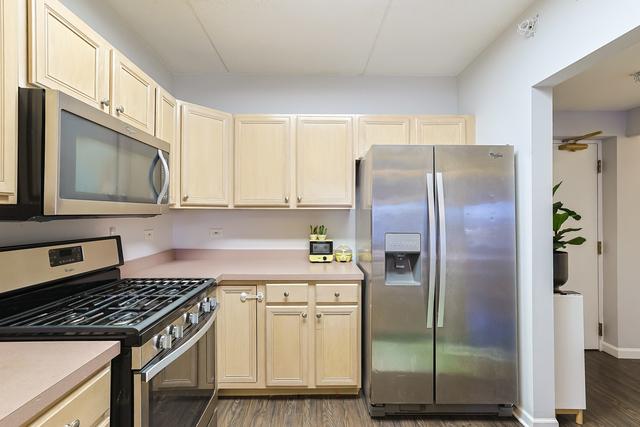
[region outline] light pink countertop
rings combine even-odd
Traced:
[[[108,341],[60,341],[56,342],[0,342],[0,426],[15,426],[20,425],[37,415],[66,394],[119,354],[120,350],[120,342]]]
[[[357,281],[363,279],[363,274],[354,263],[309,263],[307,251],[295,250],[207,250],[179,249],[128,262],[121,268],[123,277],[192,278],[213,278],[218,281],[241,280],[318,280],[337,281],[342,280]]]

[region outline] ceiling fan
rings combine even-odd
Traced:
[[[566,138],[561,140],[563,142],[558,147],[559,150],[574,152],[583,150],[588,148],[588,144],[584,143],[579,143],[579,141],[591,138],[602,134],[602,131],[596,131],[584,135],[571,137]]]

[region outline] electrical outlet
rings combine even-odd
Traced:
[[[144,239],[149,241],[153,240],[154,234],[154,230],[152,229],[146,229],[148,230],[144,230]]]
[[[223,237],[223,229],[221,228],[215,227],[209,229],[209,237],[212,239],[219,239]]]

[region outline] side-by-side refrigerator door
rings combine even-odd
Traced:
[[[517,336],[515,250],[515,194],[513,149],[509,146],[443,147],[435,147],[435,185],[439,232],[438,241],[439,261],[438,288],[436,314],[436,404],[504,404],[515,403],[517,396]]]
[[[369,158],[372,163],[372,249],[373,253],[372,278],[368,283],[371,300],[371,403],[376,404],[433,404],[433,328],[435,268],[435,221],[435,209],[433,201],[433,146],[380,146],[372,148]]]

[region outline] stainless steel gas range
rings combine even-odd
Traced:
[[[123,262],[121,242],[118,236],[102,238],[0,248],[0,341],[35,340],[120,340],[122,353],[112,361],[111,408],[111,424],[118,426],[216,426],[217,389],[215,379],[214,324],[219,306],[213,295],[215,284],[214,279],[121,279],[119,267]],[[171,380],[177,371],[190,364],[194,366],[189,381]]]

